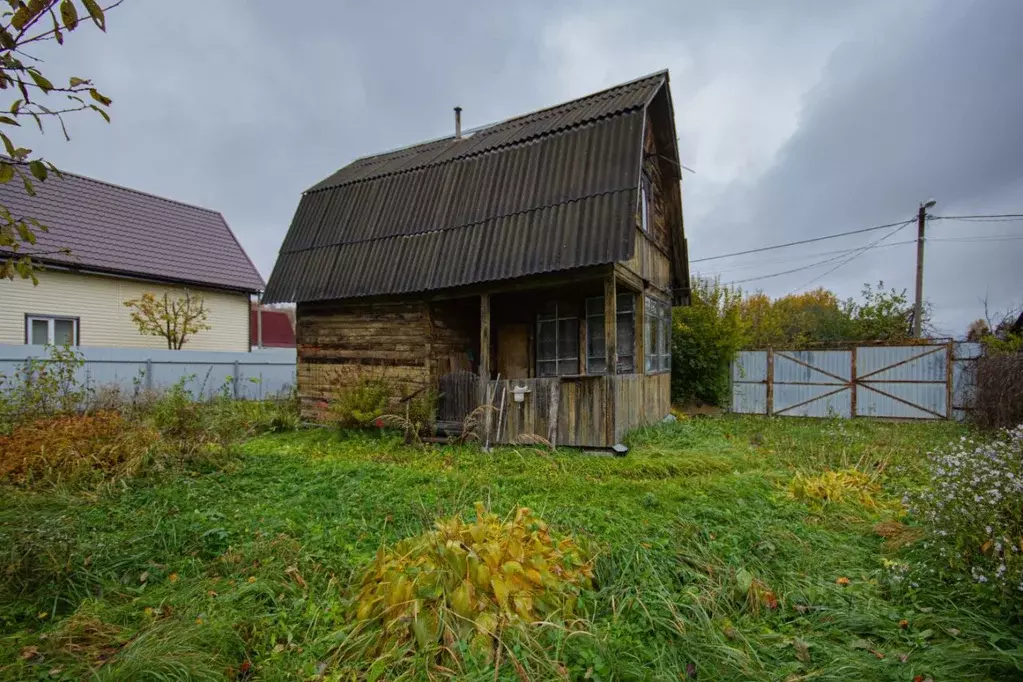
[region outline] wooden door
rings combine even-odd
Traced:
[[[530,377],[529,346],[528,323],[506,323],[497,328],[497,370],[500,374],[502,379],[522,379]]]

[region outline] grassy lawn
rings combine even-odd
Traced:
[[[587,537],[598,547],[594,591],[584,596],[574,633],[550,637],[545,668],[526,647],[509,646],[510,662],[498,668],[466,660],[460,669],[429,669],[425,660],[403,670],[409,678],[542,679],[558,674],[575,679],[832,680],[1023,680],[1023,631],[973,593],[970,585],[900,580],[899,564],[912,563],[919,546],[893,548],[874,532],[875,523],[891,517],[904,490],[921,484],[923,453],[962,434],[957,425],[728,417],[690,420],[633,433],[624,459],[510,447],[486,454],[468,446],[420,450],[400,446],[397,438],[314,430],[259,437],[244,444],[240,461],[224,470],[133,480],[97,495],[0,491],[0,560],[7,567],[0,595],[0,679],[366,679],[396,679],[400,669],[371,669],[372,661],[339,661],[333,654],[350,624],[354,587],[380,546],[430,529],[436,519],[458,514],[471,519],[477,500],[503,516],[521,505],[530,507],[557,531]],[[796,471],[813,473],[856,466],[869,473],[883,467],[878,507],[853,502],[821,506],[790,499],[786,487]]]

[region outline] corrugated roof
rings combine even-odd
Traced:
[[[645,108],[667,79],[665,71],[579,99],[489,126],[461,139],[446,138],[355,161],[304,193],[281,250],[265,296],[268,302],[308,301],[425,291],[625,260],[631,257]]]
[[[15,214],[34,217],[49,228],[49,232],[37,232],[38,242],[30,251],[47,253],[43,261],[91,270],[168,281],[253,292],[263,290],[264,282],[219,212],[171,200],[63,171],[63,179],[53,174],[44,182],[35,182],[36,197],[29,196],[19,180],[0,185],[0,203]],[[55,252],[65,248],[70,249],[70,255]]]

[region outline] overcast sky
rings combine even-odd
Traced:
[[[70,121],[72,143],[52,132],[31,145],[61,168],[221,211],[264,276],[268,277],[302,190],[360,156],[452,133],[452,105],[462,105],[465,126],[473,127],[576,97],[668,67],[683,163],[695,171],[684,178],[685,227],[693,259],[913,218],[919,201],[936,198],[935,215],[1023,213],[1023,39],[1023,2],[1016,0],[928,0],[833,2],[688,1],[547,3],[274,1],[266,0],[127,0],[108,15],[108,34],[81,28],[59,48],[47,45],[45,71],[54,82],[73,75],[91,78],[114,101],[110,126],[93,116]],[[1023,222],[978,223],[947,220],[929,223],[925,290],[941,332],[960,334],[981,312],[985,295],[995,310],[1023,303]],[[830,273],[844,258],[786,275],[742,283],[776,296],[820,284],[848,297],[877,279],[912,293],[915,247],[898,245],[873,249]],[[734,282],[811,265],[889,234],[876,232],[746,257],[693,264],[693,270]],[[897,243],[915,237],[913,224],[881,243]]]

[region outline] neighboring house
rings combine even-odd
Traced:
[[[251,343],[253,349],[262,348],[296,348],[295,337],[291,316],[287,312],[256,306],[252,308],[250,315]]]
[[[264,288],[263,280],[237,241],[220,213],[65,172],[35,185],[37,195],[31,198],[17,180],[0,185],[0,203],[17,215],[33,216],[49,228],[30,251],[47,254],[39,258],[46,266],[36,287],[28,280],[0,280],[0,344],[70,343],[83,346],[166,348],[164,338],[141,335],[130,319],[130,310],[122,304],[147,292],[177,296],[185,289],[204,295],[211,329],[194,334],[185,345],[186,350],[249,351],[250,296]],[[59,252],[70,248],[70,255]]]
[[[461,134],[458,109],[454,136],[355,161],[308,190],[302,197],[267,287],[266,302],[297,302],[298,390],[307,414],[322,408],[335,392],[368,376],[385,376],[406,396],[425,385],[440,389],[440,418],[454,420],[465,415],[451,399],[461,369],[486,379],[478,394],[508,404],[499,421],[502,442],[530,432],[566,445],[605,447],[616,443],[627,429],[664,418],[670,407],[670,306],[688,303],[688,268],[682,218],[680,165],[666,70],[571,102]]]

